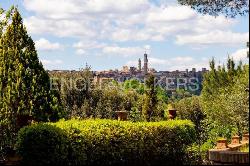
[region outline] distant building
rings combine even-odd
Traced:
[[[153,74],[157,72],[154,68],[150,68],[149,71],[152,75]]]
[[[196,75],[196,68],[192,68],[192,74],[194,78]]]
[[[148,73],[148,56],[146,52],[144,55],[144,75],[147,75]]]
[[[138,72],[141,72],[142,70],[141,59],[139,59],[138,62]]]
[[[205,68],[202,68],[202,73],[205,73],[209,71]]]
[[[127,66],[123,66],[122,72],[129,73],[129,67]]]
[[[104,84],[109,83],[109,82],[114,80],[119,82],[123,82],[127,80],[133,79],[137,79],[138,80],[142,83],[144,83],[145,79],[146,76],[149,72],[155,76],[156,80],[162,87],[166,87],[168,86],[173,90],[170,90],[170,93],[175,92],[177,87],[178,87],[177,82],[181,80],[181,84],[194,79],[195,78],[196,83],[200,85],[199,87],[203,87],[201,86],[203,79],[203,75],[209,71],[205,68],[201,68],[203,69],[201,71],[197,71],[196,68],[192,68],[190,71],[187,69],[183,71],[178,70],[172,71],[156,71],[155,69],[151,68],[148,67],[150,62],[149,62],[147,53],[145,53],[144,56],[144,64],[142,68],[142,62],[140,58],[138,61],[138,68],[134,67],[123,66],[121,71],[117,70],[99,71],[94,71],[92,72],[94,77],[93,82],[97,84]],[[65,73],[70,74],[76,74],[81,71],[59,70],[55,70],[53,71],[49,71],[49,74],[58,74],[56,73],[63,74]],[[200,88],[198,91],[197,89],[197,94],[199,94],[201,90]],[[192,84],[192,82],[188,82],[188,84]],[[170,80],[170,84],[168,83]]]
[[[113,81],[114,79],[115,78],[103,77],[98,76],[94,77],[94,82],[93,80],[94,84],[99,85],[104,85],[109,83]]]
[[[132,75],[136,75],[137,70],[136,67],[130,67],[129,73]]]

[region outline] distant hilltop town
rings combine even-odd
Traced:
[[[156,71],[155,69],[147,67],[149,66],[148,54],[146,52],[144,55],[144,64],[142,68],[142,62],[140,58],[138,61],[138,67],[133,67],[123,66],[122,70],[121,71],[117,70],[113,70],[105,71],[94,72],[95,78],[98,79],[105,79],[110,78],[115,80],[119,82],[123,82],[130,79],[136,78],[137,80],[141,80],[141,82],[143,82],[146,75],[147,76],[149,74],[153,74],[156,78],[159,77],[178,78],[189,78],[194,77],[202,79],[202,75],[208,71],[206,68],[203,68],[202,71],[196,71],[196,69],[194,67],[190,72],[187,68],[185,71],[180,71],[178,70],[170,72],[171,71]]]
[[[147,75],[151,74],[155,76],[156,80],[161,80],[160,84],[161,84],[164,88],[169,80],[174,84],[172,86],[175,90],[178,86],[178,80],[183,80],[181,81],[187,84],[193,84],[195,83],[200,85],[201,88],[201,86],[203,78],[203,75],[209,71],[205,68],[202,68],[202,70],[198,71],[194,67],[190,72],[187,68],[185,71],[178,71],[180,70],[172,71],[156,71],[155,69],[151,68],[148,67],[150,62],[149,62],[147,53],[145,53],[144,56],[144,62],[140,58],[138,61],[138,67],[132,67],[124,66],[123,65],[122,70],[115,69],[117,70],[99,71],[92,71],[93,73],[94,78],[93,79],[94,83],[98,84],[100,83],[112,81],[123,82],[127,80],[135,79],[141,82],[141,83],[145,82],[145,77],[146,79]],[[49,71],[50,74],[57,73],[77,73],[80,71],[58,70],[52,70],[54,71]],[[199,90],[198,91],[202,90],[199,88]],[[143,62],[143,67],[142,65]]]
[[[157,71],[153,68],[148,68],[149,64],[148,55],[147,53],[144,54],[144,58],[143,67],[142,65],[142,61],[140,58],[138,61],[138,67],[132,67],[124,66],[123,65],[122,70],[115,69],[117,70],[99,71],[93,71],[93,74],[96,81],[103,79],[112,79],[121,82],[135,78],[138,80],[144,81],[145,76],[149,75],[147,74],[151,74],[154,75],[157,79],[157,77],[178,78],[192,78],[194,77],[199,79],[200,80],[202,79],[202,75],[209,71],[205,68],[201,68],[203,69],[201,71],[197,71],[194,67],[190,72],[188,68],[184,71],[178,71],[180,70],[172,71]],[[76,73],[80,71],[72,70],[53,70],[47,72],[52,73]]]

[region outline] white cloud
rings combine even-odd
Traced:
[[[117,3],[117,0],[104,0],[106,1],[100,0],[88,0],[86,4],[86,8],[87,10],[91,10],[91,12],[109,13],[134,13],[140,11],[147,8],[149,5],[148,0],[123,0],[118,2],[120,3]]]
[[[85,55],[86,53],[87,52],[83,49],[77,49],[76,52],[77,55]]]
[[[250,50],[248,49],[240,49],[230,55],[234,60],[239,61],[246,61],[248,59],[247,56],[247,52]]]
[[[51,60],[43,59],[41,60],[42,64],[46,66],[47,65],[56,65],[63,64],[63,61],[58,59],[56,60]]]
[[[150,53],[151,49],[151,46],[149,45],[145,45],[144,47],[145,51],[149,51]]]
[[[94,30],[94,25],[88,25],[86,21],[80,20],[66,20],[68,19],[60,20],[46,19],[35,16],[31,16],[31,17],[24,19],[24,23],[27,27],[28,31],[33,34],[51,34],[60,37],[67,37],[86,38],[92,38],[96,36],[96,32]]]
[[[73,44],[73,47],[79,49],[93,49],[102,48],[106,46],[106,44],[104,43],[99,43],[95,41],[80,41],[78,42]]]
[[[184,6],[175,5],[173,6],[170,5],[161,7],[151,6],[151,8],[143,13],[139,13],[136,15],[130,15],[121,19],[117,19],[120,21],[116,21],[117,27],[113,27],[111,33],[111,38],[115,41],[121,41],[119,42],[128,41],[147,41],[145,40],[154,41],[165,41],[171,37],[175,37],[178,35],[198,35],[202,33],[206,34],[210,32],[211,28],[217,31],[225,31],[226,28],[227,32],[232,26],[236,24],[236,21],[232,19],[226,18],[222,16],[215,17],[204,15],[206,16],[199,15],[193,10],[189,8]]]
[[[126,66],[133,66],[133,67],[138,65],[138,60],[134,60],[136,61],[128,61],[126,64]]]
[[[36,12],[40,15],[44,16],[48,18],[58,19],[71,18],[75,18],[76,16],[80,17],[84,14],[93,14],[100,13],[98,14],[123,13],[134,13],[139,12],[149,7],[149,3],[148,0],[123,0],[118,3],[117,4],[117,0],[62,0],[24,0],[24,5],[26,9],[32,11]]]
[[[161,22],[178,21],[183,21],[191,19],[196,16],[196,13],[192,10],[190,10],[190,8],[186,6],[167,6],[169,7],[155,8],[150,12],[149,13],[147,19],[148,22]]]
[[[73,44],[73,48],[76,48],[76,54],[79,55],[85,55],[89,52],[88,51],[95,49],[101,49],[105,47],[106,46],[108,45],[104,43],[100,43],[96,41],[89,41],[83,40],[81,41],[80,41],[76,43]]]
[[[172,62],[181,64],[192,63],[194,60],[194,58],[187,56],[185,57],[176,57],[171,59]]]
[[[61,69],[63,63],[64,65],[64,63],[62,60],[58,59],[51,60],[47,59],[42,59],[41,61],[44,67],[49,70],[60,69]]]
[[[57,43],[52,43],[49,41],[43,38],[40,39],[36,41],[35,40],[35,45],[38,50],[45,51],[50,51],[59,50],[63,49],[63,46],[61,44]]]
[[[24,5],[27,10],[33,11],[41,15],[52,18],[63,18],[68,17],[72,14],[79,12],[80,10],[79,5],[78,7],[75,3],[71,3],[74,1],[70,0],[62,0],[64,1],[58,0],[24,0]]]
[[[211,16],[202,16],[190,8],[185,6],[182,6],[171,3],[162,3],[158,6],[148,0],[124,0],[117,2],[117,0],[47,0],[24,0],[24,5],[27,10],[35,13],[36,14],[25,19],[25,24],[30,32],[34,34],[39,34],[44,33],[54,35],[60,37],[71,37],[83,39],[87,41],[108,40],[123,42],[126,41],[165,41],[171,37],[176,37],[178,44],[190,44],[199,42],[204,43],[203,39],[207,39],[209,37],[210,42],[216,42],[215,40],[211,40],[213,35],[221,35],[217,32],[229,32],[226,34],[221,36],[229,35],[234,35],[232,38],[237,40],[233,43],[239,43],[239,36],[245,36],[245,34],[230,32],[230,27],[237,22],[232,19],[227,19],[222,16],[216,18]],[[211,27],[214,31],[213,34],[205,35],[209,32],[211,32]],[[224,42],[221,42],[221,38],[216,37],[220,39],[220,44],[228,44]]]
[[[213,31],[208,33],[200,34],[182,35],[177,35],[177,39],[176,43],[180,45],[182,45],[186,44],[195,46],[196,45],[215,45],[219,44],[224,45],[235,45],[245,43],[249,40],[248,39],[249,33],[236,33],[229,31],[222,31],[216,30],[218,31]]]
[[[153,40],[154,34],[153,32],[149,32],[148,30],[144,29],[122,29],[116,28],[114,32],[111,33],[111,37],[113,41],[125,42],[126,41],[140,41]]]
[[[151,57],[153,58],[148,58],[150,63],[150,65],[154,66],[161,65],[169,65],[170,62],[167,60],[155,58]]]
[[[121,47],[117,45],[108,45],[104,43],[100,43],[93,41],[88,42],[86,41],[81,41],[76,43],[75,44],[74,42],[73,47],[76,48],[76,54],[80,55],[84,55],[89,51],[99,49],[97,50],[102,52],[100,53],[104,55],[116,56],[129,57],[143,55],[144,52],[150,53],[151,51],[151,46],[149,45],[145,45],[142,47]]]
[[[197,19],[196,22],[197,26],[193,28],[195,28],[197,32],[200,32],[211,31],[211,29],[220,30],[227,29],[231,27],[231,26],[236,24],[237,23],[236,19],[226,18],[223,16],[217,16],[216,18],[212,16],[208,15],[197,15]]]
[[[102,53],[106,55],[118,56],[129,57],[134,56],[138,56],[142,55],[145,51],[145,47],[149,48],[148,47],[150,46],[145,46],[144,48],[142,47],[127,47],[111,46],[107,46],[102,49]]]
[[[24,24],[27,26],[28,32],[37,35],[42,34],[46,34],[57,37],[68,38],[79,41],[72,45],[77,55],[96,55],[129,57],[142,56],[146,49],[149,54],[152,47],[148,46],[125,46],[118,42],[147,41],[148,44],[152,41],[162,41],[174,40],[177,45],[190,45],[194,48],[199,49],[214,45],[227,46],[236,45],[245,43],[248,38],[249,33],[239,32],[232,30],[233,26],[238,24],[237,19],[230,19],[222,16],[214,17],[206,15],[200,15],[194,10],[185,6],[177,5],[176,0],[158,0],[158,6],[150,0],[120,0],[119,3],[115,0],[23,0],[25,8],[30,15],[24,19]],[[195,59],[188,56],[181,56],[174,58],[162,59],[151,57],[149,59],[153,67],[171,70],[176,69],[182,69],[195,67],[199,68],[208,66],[208,60],[200,58]],[[56,50],[59,44],[61,50],[62,46],[58,43],[53,43],[46,41],[41,42],[37,41],[39,50]],[[44,60],[44,63],[49,64],[55,63],[59,64],[60,61],[48,61]],[[236,58],[241,58],[240,51],[233,54]],[[137,60],[128,62],[137,66]]]

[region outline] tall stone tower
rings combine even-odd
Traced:
[[[144,73],[145,75],[148,74],[148,56],[146,52],[144,55]]]
[[[141,72],[142,70],[141,59],[139,59],[138,62],[138,71]]]

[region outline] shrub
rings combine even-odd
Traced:
[[[189,121],[179,121],[151,122],[137,122],[139,123],[105,120],[86,120],[82,121],[76,120],[72,120],[68,121],[61,121],[56,123],[52,123],[45,125],[56,130],[49,130],[56,133],[62,131],[57,128],[62,129],[66,135],[64,139],[54,141],[54,137],[47,134],[44,130],[43,125],[37,125],[23,129],[19,134],[19,144],[18,148],[25,162],[30,159],[34,160],[38,163],[46,158],[46,160],[53,160],[51,163],[55,161],[54,156],[58,156],[58,151],[52,151],[45,156],[35,156],[31,153],[40,154],[47,153],[48,149],[39,147],[44,147],[45,142],[54,142],[53,146],[60,147],[70,147],[64,149],[69,151],[65,151],[61,158],[64,164],[66,163],[72,165],[125,165],[136,165],[183,164],[187,162],[186,153],[187,147],[193,143],[195,138],[195,134],[194,125]],[[37,136],[36,132],[40,133],[39,136],[47,139],[39,139],[39,141],[30,138],[34,138]],[[29,146],[35,144],[36,148],[32,148],[32,153],[25,150],[29,150]],[[69,143],[64,140],[69,138]],[[29,140],[29,143],[25,141],[23,140]],[[66,160],[65,156],[69,157]]]
[[[55,126],[54,126],[47,124],[36,124],[36,125],[25,127],[20,130],[18,136],[17,142],[18,152],[23,158],[23,163],[29,165],[44,165],[53,164],[59,165],[64,164],[65,161],[67,161],[69,149],[67,136],[65,132],[61,129]]]

